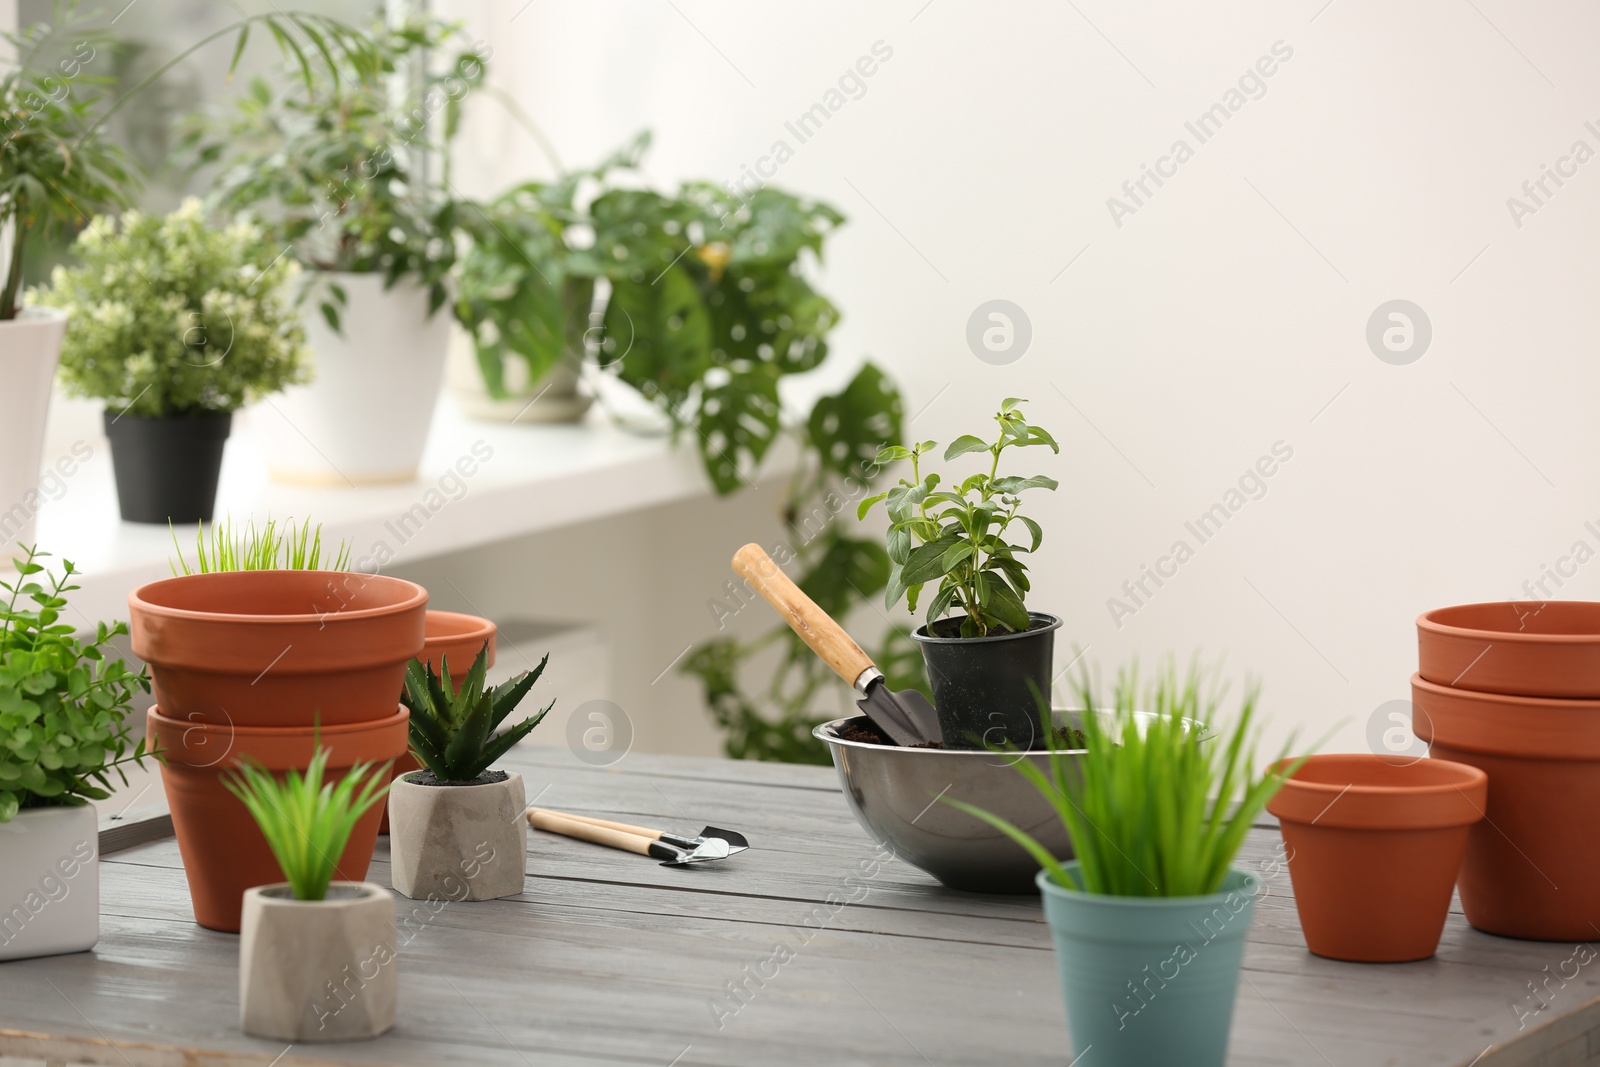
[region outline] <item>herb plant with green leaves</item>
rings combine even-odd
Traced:
[[[31,548],[12,562],[20,572],[14,581],[0,583],[8,598],[0,615],[0,823],[9,822],[21,809],[82,804],[108,798],[113,787],[108,774],[114,771],[125,786],[127,764],[140,765],[147,754],[142,736],[136,743],[126,722],[134,694],[150,690],[147,674],[130,670],[124,660],[110,653],[110,640],[127,632],[125,624],[98,624],[92,640],[80,641],[71,625],[61,621],[77,570],[69,560],[58,577],[38,561],[46,555]]]
[[[987,467],[942,490],[938,473],[922,474],[921,458],[936,448],[936,442],[926,441],[910,446],[892,445],[879,452],[878,463],[911,460],[911,476],[889,490],[861,501],[858,519],[883,500],[891,520],[886,539],[890,568],[884,599],[892,609],[903,597],[914,614],[924,584],[937,580],[938,588],[925,609],[929,631],[937,636],[957,636],[936,632],[940,618],[953,607],[965,611],[958,628],[961,638],[1026,631],[1031,623],[1024,600],[1031,586],[1026,567],[1017,554],[1037,551],[1044,532],[1037,521],[1020,513],[1022,492],[1035,488],[1057,489],[1057,480],[1044,476],[998,475],[1002,454],[1008,449],[1044,445],[1059,454],[1059,447],[1048,431],[1028,423],[1018,408],[1025,401],[1008,397],[995,417],[1000,429],[992,442],[973,435],[961,435],[944,450],[946,462],[971,452],[987,455]],[[1031,542],[1026,546],[1006,540],[1014,522],[1027,530]]]
[[[408,665],[403,702],[410,711],[410,740],[413,753],[439,782],[457,784],[472,783],[489,771],[493,764],[538,725],[552,708],[553,702],[497,736],[493,732],[511,714],[539,678],[548,660],[547,654],[536,667],[486,692],[485,686],[489,652],[485,644],[458,689],[453,686],[446,656],[441,661],[442,676],[418,658]]]
[[[1147,690],[1140,686],[1135,668],[1121,673],[1111,704],[1100,703],[1086,674],[1077,682],[1079,706],[1100,711],[1081,717],[1085,751],[1070,761],[1053,748],[1048,775],[1026,759],[1013,764],[1053,806],[1072,838],[1078,866],[1076,878],[1032,836],[1005,820],[963,801],[945,800],[1001,830],[1029,852],[1059,885],[1094,894],[1134,897],[1180,897],[1218,893],[1255,817],[1300,765],[1300,760],[1257,774],[1255,717],[1259,690],[1252,686],[1243,696],[1236,718],[1223,726],[1218,713],[1224,690],[1194,665],[1182,679],[1170,664]],[[1153,714],[1146,718],[1134,711],[1141,706]]]
[[[319,744],[305,771],[289,770],[280,777],[247,759],[221,777],[224,786],[248,808],[298,901],[324,901],[339,859],[360,818],[388,795],[391,764],[358,763],[337,781],[326,781],[330,750]]]
[[[231,518],[209,526],[200,522],[196,531],[194,563],[189,562],[178,542],[175,529],[172,534],[176,557],[170,564],[174,575],[263,570],[323,570],[324,554],[320,523],[313,528],[308,518],[297,527],[291,518],[280,528],[278,521],[269,517],[259,529],[252,518],[247,527],[236,531]],[[351,554],[348,542],[342,542],[327,558],[327,570],[344,571],[349,569]]]

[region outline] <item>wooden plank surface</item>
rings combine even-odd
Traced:
[[[912,867],[882,855],[850,816],[831,770],[631,754],[613,768],[588,768],[563,751],[523,747],[512,760],[540,805],[691,832],[708,823],[741,829],[756,847],[722,866],[667,870],[643,858],[545,834],[531,833],[526,891],[507,901],[429,905],[399,899],[401,1015],[396,1030],[375,1042],[291,1047],[246,1037],[237,1030],[237,938],[195,926],[175,843],[170,838],[117,852],[102,864],[102,940],[92,953],[0,964],[0,1055],[127,1067],[362,1064],[569,1065],[1054,1064],[1070,1061],[1051,942],[1036,898],[976,896],[946,890]],[[1572,955],[1575,946],[1499,939],[1470,929],[1454,909],[1436,959],[1404,965],[1359,966],[1318,959],[1304,949],[1274,826],[1253,830],[1240,862],[1262,873],[1266,887],[1248,943],[1229,1062],[1240,1067],[1495,1067],[1600,1064],[1600,960],[1538,1001],[1530,991]],[[382,839],[369,878],[388,884],[387,843]]]

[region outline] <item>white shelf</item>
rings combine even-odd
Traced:
[[[226,451],[216,514],[233,520],[306,518],[323,524],[324,543],[350,542],[356,562],[388,549],[392,564],[410,562],[502,540],[710,494],[695,448],[625,432],[595,413],[578,426],[524,426],[471,422],[441,396],[417,482],[355,488],[299,487],[270,482],[247,419],[237,418]],[[44,503],[38,515],[37,540],[42,550],[72,561],[83,573],[71,603],[89,620],[126,618],[126,595],[139,584],[171,575],[172,539],[167,527],[125,523],[119,519],[108,446],[101,440],[58,499]],[[460,459],[477,460],[472,448],[493,451],[458,488],[450,480]],[[176,536],[192,552],[193,527],[180,527]]]

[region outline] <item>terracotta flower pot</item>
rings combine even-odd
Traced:
[[[425,619],[426,635],[424,650],[420,658],[435,670],[441,670],[441,663],[447,658],[450,666],[452,684],[458,685],[470,669],[478,653],[488,643],[487,665],[491,668],[495,664],[497,628],[493,621],[469,614],[428,610]],[[422,768],[409,750],[395,761],[393,780],[397,780],[403,775]],[[384,805],[379,834],[389,834],[388,806]]]
[[[421,586],[397,578],[348,572],[286,570],[197,574],[156,581],[138,588],[129,597],[132,650],[150,665],[155,699],[167,717],[188,723],[229,724],[240,727],[327,726],[383,720],[392,715],[403,685],[406,664],[423,650],[427,592]]]
[[[1463,909],[1471,925],[1492,934],[1542,940],[1587,940],[1596,936],[1591,923],[1600,918],[1600,853],[1593,845],[1600,836],[1600,701],[1558,700],[1479,693],[1432,684],[1418,675],[1413,676],[1414,731],[1429,744],[1432,758],[1468,764],[1485,771],[1489,780],[1485,820],[1471,829],[1459,884]]]
[[[1460,689],[1519,696],[1600,699],[1600,603],[1571,601],[1477,603],[1443,608],[1425,613],[1417,619],[1420,676],[1428,682]]]
[[[1475,767],[1443,760],[1407,761],[1371,754],[1331,754],[1310,757],[1266,806],[1280,821],[1301,925],[1310,951],[1328,958],[1359,962],[1396,962],[1429,958],[1436,952],[1472,824],[1482,820],[1489,780]]]
[[[159,706],[150,708],[147,719],[150,743],[163,750],[162,777],[198,924],[230,933],[239,931],[244,890],[283,881],[284,875],[245,805],[224,788],[220,776],[247,756],[274,772],[307,767],[318,742],[331,750],[327,773],[337,778],[358,762],[392,760],[407,750],[409,711],[400,705],[386,720],[320,727],[240,727],[182,721],[167,716]],[[363,881],[374,849],[382,804],[372,807],[357,824],[337,865],[336,878],[347,881]]]

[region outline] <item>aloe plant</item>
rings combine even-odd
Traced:
[[[414,755],[441,783],[472,783],[543,720],[554,702],[499,735],[493,733],[533,687],[549,659],[547,654],[534,669],[486,692],[485,687],[488,649],[485,644],[458,688],[452,685],[447,657],[441,657],[441,673],[435,673],[431,665],[416,658],[409,664],[402,701],[410,711],[410,740]]]

